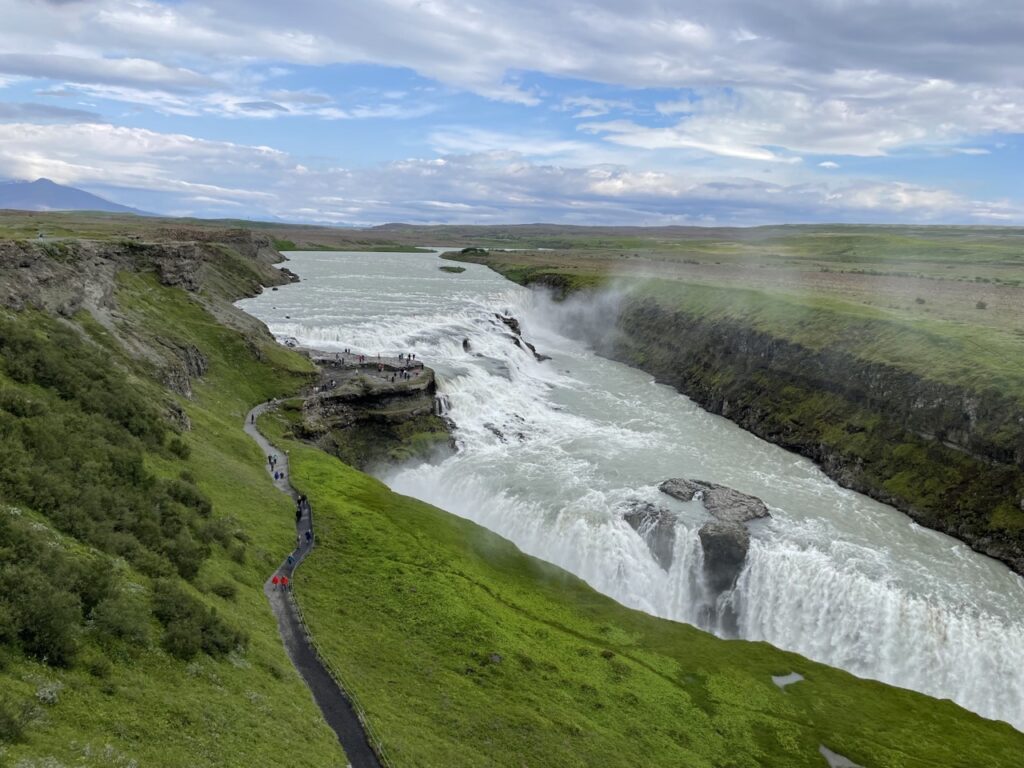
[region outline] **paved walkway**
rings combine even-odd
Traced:
[[[310,644],[289,590],[275,588],[271,580],[273,575],[287,575],[290,581],[293,572],[315,545],[315,540],[306,541],[306,531],[312,532],[312,509],[308,507],[296,525],[297,545],[291,554],[265,583],[264,591],[278,620],[279,630],[289,657],[309,688],[326,721],[335,733],[353,768],[381,768],[378,758],[370,746],[368,738],[348,697],[321,662]],[[298,494],[290,483],[290,469],[287,455],[268,442],[255,426],[255,419],[271,407],[264,403],[256,407],[246,415],[244,427],[246,433],[260,445],[268,474],[273,474],[265,457],[275,453],[278,457],[275,471],[284,472],[284,477],[274,482],[276,487],[297,502]]]

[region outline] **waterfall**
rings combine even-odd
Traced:
[[[435,396],[434,405],[434,413],[436,416],[443,417],[447,416],[450,410],[450,401],[447,394],[439,393]]]
[[[632,369],[595,356],[584,345],[562,335],[560,314],[538,297],[473,264],[457,280],[440,276],[433,257],[411,254],[296,254],[288,265],[305,281],[242,303],[280,336],[295,337],[303,345],[332,350],[348,347],[390,355],[409,350],[438,372],[439,389],[434,412],[454,421],[459,453],[439,463],[395,468],[383,477],[393,488],[473,520],[515,542],[522,550],[565,568],[622,604],[724,635],[765,641],[860,675],[953,700],[981,714],[1024,727],[1024,580],[948,537],[920,528],[899,512],[836,485],[808,461],[762,441]],[[681,503],[658,492],[657,483],[674,476],[703,478],[764,498],[773,518],[751,524],[751,548],[734,589],[711,595],[703,583],[703,552],[696,532],[708,518],[699,500]],[[677,519],[669,566],[655,558],[647,540],[624,520],[625,511],[637,503],[667,510]],[[522,344],[517,344],[497,315],[514,316],[522,325],[522,338],[553,359],[542,363]]]

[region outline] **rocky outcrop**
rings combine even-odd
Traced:
[[[519,322],[516,318],[499,314],[495,314],[496,318],[509,328],[515,336],[520,337],[521,335],[521,327]]]
[[[689,480],[677,478],[667,480],[659,485],[659,490],[682,501],[691,501],[696,497],[701,501],[708,512],[721,521],[729,523],[744,523],[751,520],[770,516],[767,507],[761,499],[724,486],[699,480]]]
[[[676,516],[669,510],[647,502],[633,502],[622,517],[644,540],[654,558],[665,571],[669,571],[673,562],[676,537]]]
[[[199,348],[192,344],[180,345],[170,341],[161,340],[170,353],[167,357],[168,363],[164,370],[163,377],[164,384],[172,390],[190,399],[193,397],[192,381],[205,375],[209,367],[209,362],[206,356]]]
[[[708,589],[715,595],[731,590],[744,566],[750,543],[750,535],[743,523],[716,521],[703,524],[698,533],[704,556],[704,576]]]
[[[333,356],[314,358],[320,369],[318,383],[304,403],[300,435],[352,465],[362,468],[375,464],[401,461],[412,458],[431,458],[435,452],[446,453],[452,451],[451,423],[445,414],[447,399],[438,395],[433,370],[420,366],[411,369],[408,379],[400,375],[405,366],[392,362],[381,363],[384,371],[379,371],[377,362],[343,365]]]
[[[550,357],[539,353],[534,345],[522,338],[521,327],[519,321],[513,317],[495,313],[495,317],[508,328],[512,332],[509,336],[510,340],[519,347],[528,349],[533,355],[535,359],[539,362],[552,359]]]
[[[704,524],[698,532],[704,556],[704,574],[707,587],[714,596],[733,588],[743,567],[750,544],[750,536],[745,523],[770,516],[767,507],[761,499],[725,486],[700,480],[674,478],[665,481],[659,485],[659,490],[676,499],[686,502],[698,500],[715,519]]]

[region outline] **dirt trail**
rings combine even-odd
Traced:
[[[312,509],[308,506],[296,525],[296,548],[267,580],[264,585],[264,590],[278,622],[280,633],[289,657],[309,688],[327,723],[336,734],[352,768],[380,768],[380,763],[370,744],[366,733],[348,697],[321,662],[310,643],[290,591],[276,587],[272,583],[273,576],[287,575],[290,580],[294,570],[305,558],[313,548],[315,540],[312,536]],[[277,488],[297,502],[299,496],[290,483],[290,470],[287,454],[273,446],[256,428],[255,419],[272,407],[265,403],[252,409],[245,417],[244,431],[261,447],[268,474],[274,473],[265,458],[270,455],[277,455],[275,470],[283,473],[283,477],[273,482]],[[307,542],[307,531],[311,535]]]

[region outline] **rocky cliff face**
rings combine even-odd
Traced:
[[[867,363],[836,351],[810,349],[750,328],[669,311],[649,300],[628,302],[618,323],[619,333],[603,343],[602,353],[643,369],[689,396],[709,411],[724,415],[755,434],[813,459],[837,482],[900,508],[920,523],[960,538],[978,551],[1003,560],[1021,574],[1024,568],[1024,409],[997,391],[972,392],[877,363]]]
[[[123,318],[116,299],[119,273],[152,274],[162,286],[181,288],[224,322],[246,334],[253,355],[259,358],[259,343],[271,340],[263,324],[229,305],[233,300],[259,292],[262,285],[282,284],[296,278],[290,273],[272,266],[283,258],[272,247],[271,239],[242,229],[213,230],[156,230],[153,241],[123,240],[102,240],[0,241],[0,306],[15,310],[33,309],[68,319],[84,311],[122,343],[135,356],[153,365],[169,389],[191,398],[193,381],[205,375],[209,363],[200,349],[174,339],[173,329],[156,338],[140,336]]]
[[[438,400],[435,378],[431,368],[416,367],[406,379],[401,376],[402,366],[383,364],[383,372],[378,371],[376,363],[367,363],[361,366],[343,365],[331,357],[319,358],[313,357],[320,369],[319,382],[306,400],[302,411],[301,435],[350,464],[362,468],[374,464],[415,458],[428,459],[436,452],[448,450],[450,445],[450,425],[442,413],[443,409]]]

